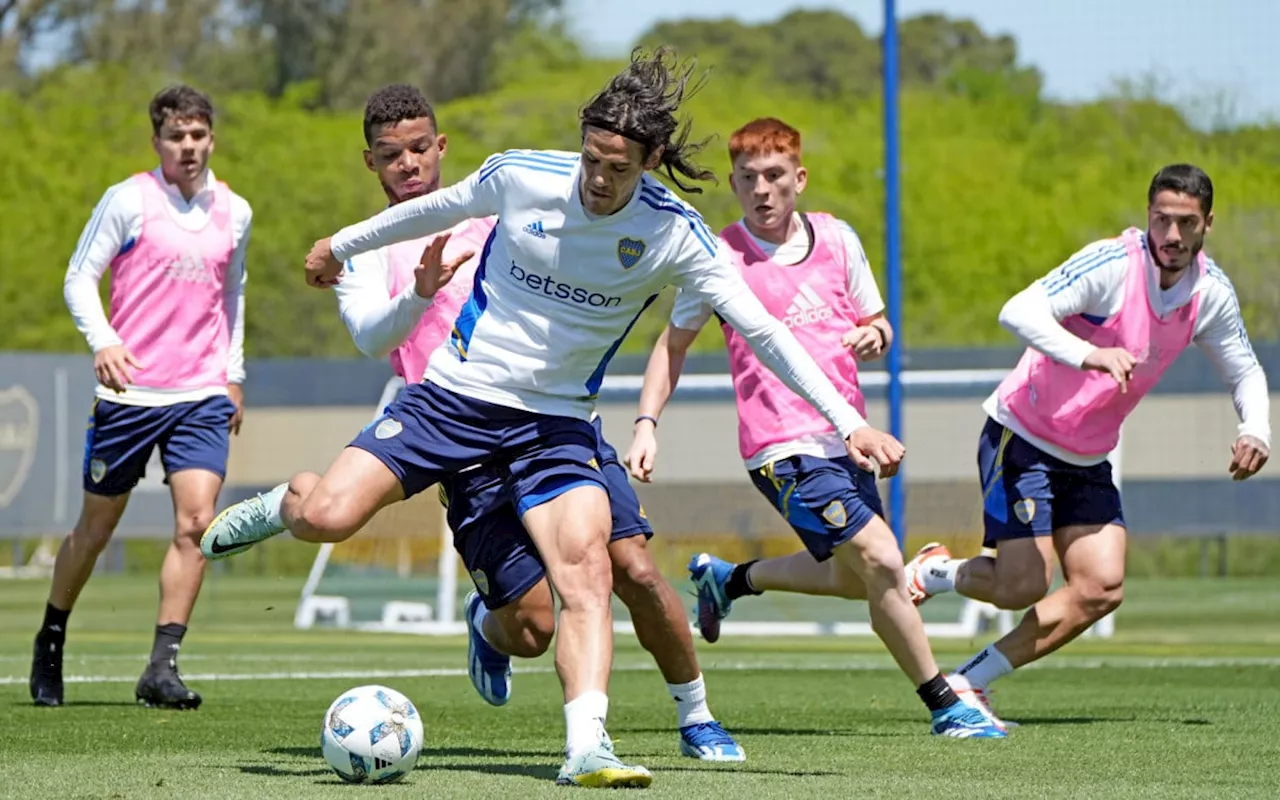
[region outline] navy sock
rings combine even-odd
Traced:
[[[176,658],[182,640],[187,630],[187,626],[175,623],[170,623],[162,625],[158,625],[156,629],[152,652],[150,658],[151,663],[163,663]]]
[[[751,560],[735,566],[725,585],[725,591],[729,600],[734,600],[745,595],[759,595],[763,593],[752,588],[747,579],[747,571],[757,560]]]
[[[70,610],[59,609],[47,603],[40,634],[43,637],[60,641],[65,641],[65,636]]]

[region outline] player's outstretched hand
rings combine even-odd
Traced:
[[[647,483],[651,482],[658,449],[655,428],[652,422],[646,419],[637,421],[633,434],[633,440],[624,460],[631,475],[639,481]]]
[[[132,382],[132,375],[129,368],[141,369],[142,365],[137,360],[123,345],[112,345],[97,351],[94,356],[94,366],[95,374],[100,383],[118,394],[124,393],[128,384]]]
[[[318,288],[329,288],[338,283],[342,265],[333,255],[331,247],[331,239],[327,237],[316,242],[306,258],[305,265],[306,278],[308,285]]]
[[[893,436],[868,426],[857,429],[845,441],[847,451],[859,468],[872,473],[878,472],[880,478],[890,478],[897,474],[899,465],[905,454],[905,447]]]
[[[842,336],[841,342],[843,346],[851,349],[858,360],[863,361],[875,360],[884,354],[884,336],[876,326],[870,325],[865,325],[853,328]]]
[[[424,299],[430,299],[452,279],[458,268],[475,255],[475,251],[468,251],[447,262],[442,261],[443,251],[451,235],[447,232],[436,237],[424,250],[419,262],[419,266],[415,268],[415,292]]]
[[[1260,471],[1269,459],[1269,447],[1254,436],[1242,435],[1233,443],[1232,452],[1232,459],[1229,469],[1234,480],[1239,481],[1245,480]]]
[[[1132,378],[1132,372],[1136,364],[1136,360],[1133,355],[1121,348],[1098,348],[1091,352],[1085,359],[1082,365],[1083,369],[1108,373],[1118,382],[1122,393],[1127,392],[1127,384]]]

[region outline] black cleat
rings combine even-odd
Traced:
[[[150,663],[141,677],[135,689],[135,697],[139,703],[148,707],[187,710],[194,710],[202,704],[201,696],[187,687],[182,681],[178,673],[175,660],[170,660]]]
[[[30,694],[35,705],[40,706],[55,707],[63,704],[64,689],[62,672],[63,658],[63,642],[46,635],[43,631],[36,636],[29,686]]]

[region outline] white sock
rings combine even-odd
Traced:
[[[700,674],[695,680],[684,684],[666,684],[669,692],[677,704],[678,718],[678,727],[683,728],[691,725],[712,722],[714,718],[710,711],[706,701],[706,689],[703,676]]]
[[[564,706],[567,733],[566,758],[571,759],[582,753],[596,748],[605,738],[605,723],[608,707],[608,698],[604,693],[597,691],[590,691],[582,694]]]
[[[925,591],[931,595],[954,591],[957,571],[968,559],[947,559],[937,563],[928,563],[919,573],[923,581]]]
[[[484,620],[489,616],[490,612],[484,604],[480,602],[472,618],[472,622],[474,627],[479,633],[482,639],[493,647],[493,642],[489,640],[485,632],[484,625]]]
[[[267,510],[271,524],[283,530],[286,526],[282,518],[282,502],[288,491],[289,484],[286,482],[261,495],[260,495]]]
[[[1005,656],[992,644],[985,648],[956,670],[954,675],[963,678],[971,688],[984,689],[997,679],[1012,672],[1013,668]]]

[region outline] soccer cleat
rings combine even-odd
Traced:
[[[556,779],[557,785],[573,785],[591,788],[647,788],[652,782],[652,774],[643,766],[623,764],[607,744],[603,742],[593,750],[584,752],[572,758],[567,758]]]
[[[931,727],[931,732],[935,735],[957,738],[1006,738],[1006,732],[995,724],[981,711],[960,700],[945,709],[933,712]]]
[[[283,525],[273,524],[270,513],[261,494],[226,508],[215,517],[201,537],[200,547],[205,559],[216,560],[241,553],[258,543],[286,531]]]
[[[906,579],[909,596],[914,605],[920,606],[932,596],[927,590],[922,572],[932,566],[936,566],[938,562],[944,561],[951,558],[951,554],[945,545],[935,542],[924,545],[910,561],[905,566]]]
[[[966,704],[982,713],[990,722],[1002,730],[1006,730],[1012,727],[1018,727],[1018,723],[1001,719],[995,713],[990,703],[989,691],[977,688],[958,688],[953,685],[953,692]]]
[[[745,762],[745,754],[743,750],[728,732],[716,721],[685,726],[680,729],[681,738],[680,747],[682,755],[704,761],[721,762]]]
[[[63,658],[63,644],[45,635],[41,632],[35,639],[29,686],[31,697],[35,705],[40,706],[55,707],[63,704],[64,688],[62,672]]]
[[[135,697],[138,703],[147,707],[186,710],[194,710],[202,704],[202,697],[184,684],[178,673],[175,660],[169,659],[150,663],[137,683],[135,690]]]
[[[511,660],[509,656],[500,652],[485,640],[480,630],[474,623],[475,615],[482,601],[478,593],[471,591],[464,600],[465,618],[469,636],[468,658],[469,674],[474,687],[484,700],[494,706],[501,706],[509,702],[511,691]]]
[[[707,553],[700,553],[692,558],[688,566],[688,570],[697,593],[697,622],[703,638],[709,643],[717,642],[720,634],[720,622],[729,614],[732,604],[725,591],[725,585],[733,571],[735,565],[715,557]]]

